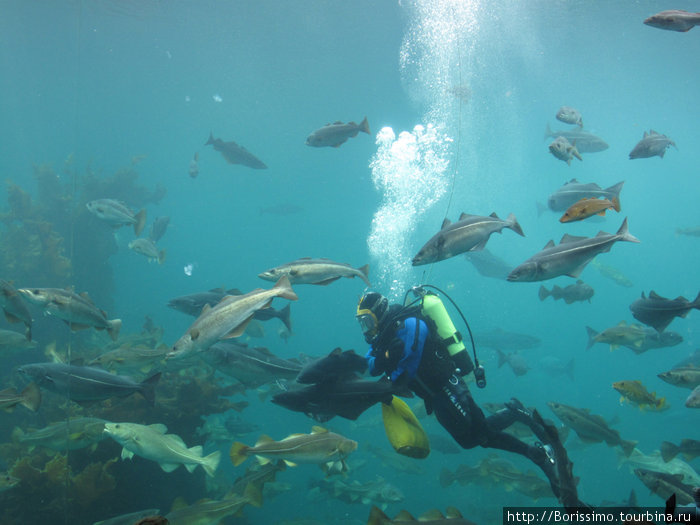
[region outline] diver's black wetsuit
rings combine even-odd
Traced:
[[[379,327],[379,332],[366,356],[370,374],[376,376],[386,374],[392,382],[405,384],[424,400],[428,413],[434,412],[439,422],[463,448],[468,449],[478,446],[505,450],[525,456],[539,466],[547,476],[555,496],[559,496],[559,483],[554,466],[543,448],[530,445],[503,431],[517,420],[527,424],[540,439],[544,439],[544,430],[516,400],[507,408],[487,417],[474,401],[464,380],[458,375],[455,364],[446,352],[432,347],[428,325],[416,316],[398,320],[391,318]]]

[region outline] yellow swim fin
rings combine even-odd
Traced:
[[[421,459],[427,457],[430,452],[429,439],[418,420],[406,403],[398,397],[393,396],[391,404],[382,403],[382,414],[386,435],[394,449],[399,453],[414,458]]]

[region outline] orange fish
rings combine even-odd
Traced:
[[[558,221],[563,223],[582,220],[594,215],[605,215],[606,209],[613,209],[618,212],[621,210],[619,199],[617,197],[613,197],[612,201],[607,199],[587,198],[583,198],[570,206]]]
[[[644,386],[640,381],[636,380],[613,382],[612,387],[621,394],[621,402],[625,400],[637,405],[642,410],[648,409],[655,411],[660,411],[669,408],[664,398],[657,398],[655,392],[651,393]]]

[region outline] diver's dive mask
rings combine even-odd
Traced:
[[[356,314],[356,318],[364,335],[366,340],[370,340],[377,334],[378,328],[378,322],[376,317],[374,313],[370,310],[361,310]]]
[[[358,303],[356,313],[356,317],[366,340],[369,344],[375,338],[378,332],[380,322],[387,310],[388,306],[388,300],[383,296],[376,292],[369,292],[362,296]]]

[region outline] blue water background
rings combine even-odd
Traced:
[[[377,147],[364,133],[338,148],[314,149],[304,145],[305,136],[327,122],[358,120],[367,114],[373,135],[386,125],[398,132],[426,123],[420,83],[399,67],[399,49],[416,12],[411,2],[180,2],[2,2],[0,24],[0,155],[3,177],[33,191],[32,165],[47,162],[59,167],[70,153],[79,167],[90,161],[108,174],[129,163],[133,155],[147,155],[137,166],[140,185],[166,185],[167,197],[147,210],[150,217],[170,215],[171,226],[161,243],[168,253],[165,265],[150,264],[126,248],[132,232],[118,231],[119,253],[110,258],[117,290],[111,314],[124,320],[123,333],[138,332],[146,314],[165,327],[165,343],[172,344],[189,326],[191,319],[165,306],[171,297],[221,286],[248,290],[269,284],[257,278],[258,272],[305,255],[374,267],[366,241],[382,195],[373,187],[369,165]],[[434,265],[427,276],[417,267],[406,286],[425,280],[447,289],[462,307],[476,335],[496,327],[540,337],[542,346],[522,352],[532,370],[517,379],[487,347],[478,349],[490,381],[486,390],[474,392],[477,402],[499,402],[515,396],[553,418],[545,403],[552,400],[587,408],[611,420],[624,438],[638,440],[640,450],[648,454],[664,440],[698,439],[698,413],[682,406],[688,392],[663,383],[655,377],[698,347],[699,312],[671,324],[686,339],[681,345],[636,356],[625,348],[611,352],[603,344],[586,351],[586,324],[598,330],[633,319],[627,306],[644,291],[693,299],[698,292],[699,239],[675,234],[676,228],[699,226],[697,166],[700,29],[680,34],[643,26],[642,19],[669,6],[659,2],[474,2],[478,30],[458,36],[463,61],[451,67],[470,83],[472,98],[446,126],[454,142],[447,178],[456,174],[451,204],[447,195],[424,215],[407,242],[412,254],[435,232],[446,215],[454,221],[460,213],[516,215],[526,234],[524,239],[507,230],[491,238],[488,248],[514,266],[566,233],[589,236],[618,230],[624,216],[641,244],[619,243],[596,259],[621,270],[635,285],[621,288],[589,266],[581,277],[596,289],[592,303],[570,305],[536,298],[540,283],[508,283],[482,277],[460,256]],[[423,462],[424,476],[396,474],[361,449],[369,441],[390,451],[375,407],[359,420],[377,420],[371,428],[336,419],[328,426],[362,443],[356,458],[370,461],[356,476],[364,482],[379,474],[405,492],[407,500],[386,509],[391,517],[404,507],[414,514],[453,505],[479,523],[500,518],[500,506],[532,503],[516,492],[437,484],[440,468],[475,463],[490,452],[478,448],[454,456],[435,452]],[[270,327],[264,343],[282,357],[325,354],[337,346],[365,351],[353,314],[364,283],[343,279],[326,287],[298,286],[299,302],[292,305],[294,334],[286,345]],[[568,442],[583,501],[622,500],[633,487],[642,503],[660,504],[627,468],[618,469],[615,450],[602,444],[579,446],[573,436]],[[621,214],[609,213],[601,220],[561,225],[555,213],[537,214],[536,205],[571,178],[608,187],[624,179]],[[251,522],[270,523],[294,517],[367,519],[368,505],[306,501],[308,478],[323,476],[315,467],[302,466],[277,476],[295,488],[261,509],[245,508]],[[611,147],[568,165],[550,156],[542,136],[546,124],[563,129],[553,116],[562,104],[580,109],[587,129],[601,135]],[[310,429],[312,420],[272,405],[255,403],[242,414],[276,439]],[[670,410],[651,414],[620,403],[611,382],[636,378],[670,402]],[[226,164],[219,154],[203,145],[210,133],[246,146],[270,167],[263,172]],[[663,158],[628,161],[627,154],[649,128],[668,135],[679,145]],[[538,362],[547,355],[576,361],[575,380],[546,374]],[[299,205],[302,211],[284,217],[260,212],[261,208],[281,204]],[[192,180],[186,171],[194,152],[199,152],[200,175]],[[423,422],[432,433],[445,433],[432,418]],[[543,285],[568,285],[574,280],[562,276]],[[677,2],[673,8],[698,10],[695,2]],[[224,459],[221,466],[233,479],[238,473]],[[507,456],[522,468],[534,468],[519,458]],[[192,276],[182,269],[192,263]]]

